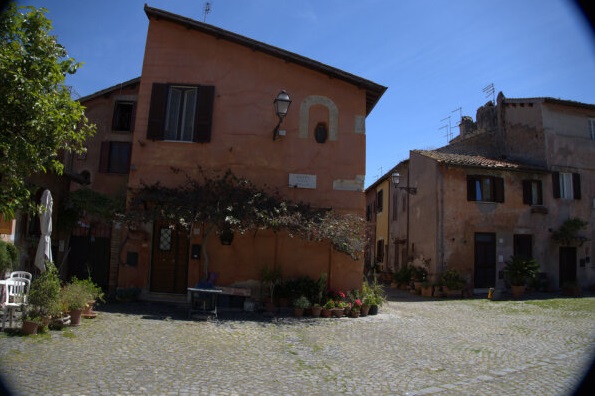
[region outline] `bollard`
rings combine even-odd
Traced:
[[[493,299],[494,289],[495,288],[489,288],[488,292],[488,296],[487,298],[491,300]]]

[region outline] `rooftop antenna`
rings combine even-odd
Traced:
[[[452,131],[451,120],[451,116],[449,116],[447,117],[442,119],[441,122],[448,120],[448,124],[443,125],[440,129],[444,129],[447,128],[447,131],[445,137],[447,138],[447,142],[451,142],[449,141],[452,140]]]
[[[489,98],[491,94],[492,99],[492,103],[495,104],[495,90],[493,82],[492,84],[491,82],[488,86],[484,87],[482,91],[484,92],[485,96],[485,98]]]
[[[445,135],[444,135],[447,139],[447,143],[449,143],[451,139],[450,140],[450,135],[449,128],[450,128],[448,124],[445,124],[439,128],[439,130],[443,129],[447,129],[447,131]]]
[[[206,19],[208,14],[210,13],[211,9],[211,4],[210,2],[206,2],[204,8],[204,17],[203,22],[206,23]]]

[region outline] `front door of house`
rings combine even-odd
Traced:
[[[187,235],[185,232],[174,229],[165,224],[160,223],[156,223],[154,229],[152,262],[151,269],[150,290],[154,292],[180,294],[185,294],[187,290],[188,254],[188,248],[189,244]]]
[[[485,288],[494,287],[496,282],[496,235],[493,233],[475,233],[475,252],[474,275],[474,288]]]
[[[577,251],[576,247],[559,247],[559,288],[566,282],[577,282]]]

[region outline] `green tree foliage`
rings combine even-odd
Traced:
[[[12,3],[0,16],[0,108],[2,112],[0,119],[0,177],[0,212],[11,217],[16,209],[32,209],[30,202],[30,192],[26,183],[27,176],[37,173],[55,172],[61,174],[63,167],[58,154],[61,150],[77,152],[84,150],[83,142],[94,133],[95,127],[88,122],[81,104],[71,98],[70,90],[65,84],[66,74],[74,74],[81,65],[67,55],[66,51],[50,33],[52,28],[51,21],[44,16],[47,10],[30,7],[17,7]]]

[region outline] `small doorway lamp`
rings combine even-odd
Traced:
[[[277,96],[274,101],[275,110],[278,117],[279,121],[275,128],[273,132],[273,140],[276,140],[277,136],[278,136],[279,128],[284,118],[287,114],[289,107],[291,103],[291,99],[284,89]]]

